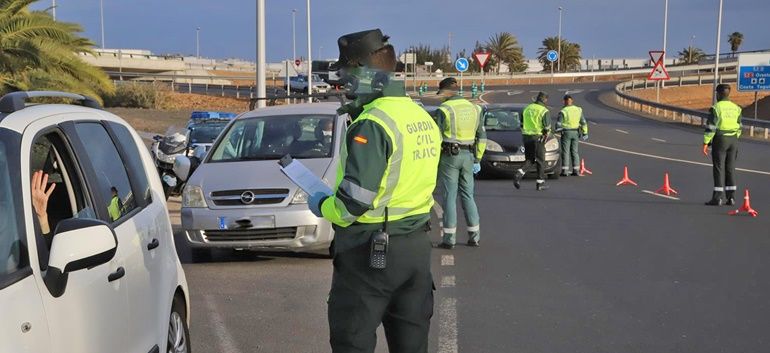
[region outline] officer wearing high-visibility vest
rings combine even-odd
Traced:
[[[549,96],[544,92],[539,92],[534,103],[529,104],[524,110],[522,114],[522,132],[525,151],[525,164],[514,174],[514,186],[519,190],[521,180],[528,171],[534,166],[537,168],[537,174],[536,189],[539,191],[549,189],[545,182],[545,143],[551,131],[551,122],[548,109],[546,105]]]
[[[442,150],[439,168],[439,185],[443,198],[443,238],[439,246],[446,249],[451,249],[455,246],[457,225],[457,211],[456,202],[459,187],[461,201],[466,219],[469,239],[466,243],[470,246],[479,246],[480,234],[480,226],[478,209],[474,199],[474,175],[481,171],[480,162],[486,148],[486,134],[483,123],[481,107],[457,95],[458,86],[455,78],[446,78],[440,82],[438,95],[445,100],[438,109],[436,115],[436,121],[440,130],[443,134]]]
[[[702,151],[704,155],[708,157],[708,150],[711,145],[713,169],[714,190],[711,199],[705,205],[720,206],[725,204],[735,205],[735,193],[737,189],[735,178],[735,168],[734,164],[738,153],[738,140],[742,131],[741,117],[742,108],[730,100],[730,85],[721,84],[716,87],[717,102],[711,109],[707,122]]]
[[[307,203],[313,213],[331,222],[335,231],[333,254],[334,269],[328,307],[331,346],[334,353],[373,352],[376,344],[376,329],[383,323],[390,351],[409,353],[427,353],[429,327],[433,309],[433,282],[430,268],[432,243],[427,235],[440,156],[441,134],[431,116],[407,96],[400,80],[400,94],[390,94],[386,87],[378,94],[359,96],[355,107],[346,111],[356,111],[358,106],[364,108],[358,113],[354,113],[343,144],[335,190],[332,195],[312,194]],[[377,78],[392,73],[396,65],[395,49],[377,29],[342,36],[338,41],[340,56],[337,64],[345,82],[360,82],[359,74],[375,70]],[[398,85],[396,80],[379,80],[387,84]]]
[[[561,146],[560,150],[562,165],[561,176],[568,176],[571,168],[573,176],[580,176],[580,159],[578,150],[579,140],[588,140],[588,127],[581,107],[574,105],[573,97],[569,95],[565,95],[563,99],[565,105],[559,113],[556,124],[556,131],[561,133]]]

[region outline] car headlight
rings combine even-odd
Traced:
[[[486,151],[497,152],[504,152],[504,151],[501,145],[498,143],[492,140],[487,140],[487,142]]]
[[[182,207],[195,208],[203,208],[207,207],[205,199],[202,188],[198,186],[192,185],[187,185],[184,189],[182,195]]]
[[[291,202],[291,204],[306,204],[308,200],[308,194],[302,190],[298,189],[293,198]]]
[[[559,144],[559,140],[555,138],[553,138],[546,142],[545,147],[546,151],[554,151],[559,149],[560,148]]]

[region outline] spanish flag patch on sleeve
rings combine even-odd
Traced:
[[[368,139],[365,137],[361,135],[358,135],[353,138],[353,140],[356,142],[360,144],[366,144],[368,143]]]

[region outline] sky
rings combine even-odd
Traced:
[[[399,52],[420,43],[438,47],[448,45],[451,32],[451,50],[456,53],[463,49],[470,51],[477,40],[483,42],[496,32],[506,31],[516,35],[528,58],[535,57],[543,38],[557,35],[559,18],[558,6],[563,6],[562,38],[581,44],[584,58],[645,58],[649,50],[662,49],[664,0],[539,0],[535,1],[503,0],[456,1],[452,0],[311,0],[311,22],[313,59],[337,57],[336,39],[343,34],[377,27],[392,37],[391,41]],[[105,42],[107,48],[146,49],[158,54],[195,54],[196,27],[200,27],[200,56],[215,58],[238,58],[253,60],[256,56],[256,0],[104,0]],[[711,54],[715,51],[718,0],[670,0],[668,35],[669,56],[686,47],[694,35],[693,45]],[[266,33],[267,61],[276,62],[292,57],[292,9],[296,9],[296,56],[307,56],[306,0],[266,0]],[[728,52],[727,34],[737,31],[744,33],[743,50],[770,49],[770,0],[725,0],[721,52]],[[57,20],[80,23],[84,30],[83,34],[100,46],[99,0],[57,0]],[[41,10],[50,7],[53,0],[41,0],[33,5],[33,9]]]

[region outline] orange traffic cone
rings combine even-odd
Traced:
[[[632,180],[630,179],[627,166],[624,166],[624,175],[622,179],[615,186],[628,185],[638,186],[638,184]]]
[[[750,204],[750,198],[749,191],[747,188],[745,191],[744,202],[742,207],[734,211],[730,211],[728,215],[737,215],[741,213],[741,212],[745,212],[752,216],[752,217],[756,217],[758,216],[758,212],[753,209]]]
[[[586,168],[584,159],[581,159],[579,175],[582,176],[587,175],[585,174],[592,175],[593,173],[591,171]]]
[[[665,173],[664,180],[664,184],[661,188],[656,191],[656,193],[661,193],[669,196],[673,193],[674,194],[678,194],[678,192],[670,186],[669,175],[668,173]]]

